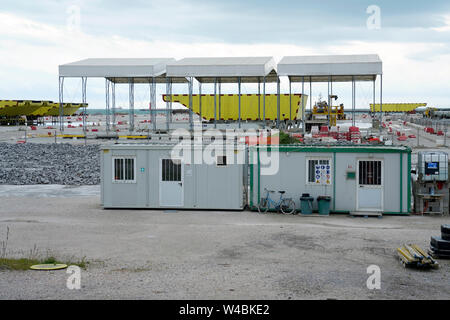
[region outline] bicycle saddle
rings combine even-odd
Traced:
[[[284,194],[286,192],[284,191],[277,191],[281,194]]]

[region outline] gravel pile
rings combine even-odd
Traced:
[[[17,144],[0,143],[0,184],[24,185],[39,184],[84,185],[94,185],[100,183],[100,166],[99,145],[94,145],[48,144],[37,144],[33,143]]]

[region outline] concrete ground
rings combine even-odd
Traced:
[[[225,212],[157,210],[102,210],[99,197],[95,190],[71,191],[69,196],[40,197],[32,187],[28,193],[25,189],[0,193],[0,241],[4,240],[7,226],[10,230],[8,248],[10,255],[25,256],[35,247],[43,254],[51,254],[61,259],[85,257],[91,262],[86,270],[81,271],[81,290],[70,290],[65,287],[69,275],[64,271],[0,271],[0,299],[281,299],[450,299],[450,260],[439,260],[440,268],[436,270],[422,271],[404,268],[398,261],[395,248],[405,243],[416,243],[424,248],[428,248],[430,236],[440,234],[440,224],[449,223],[449,217],[387,216],[381,218],[352,218],[346,215],[334,215],[327,217],[287,216],[275,214],[262,215],[255,212]],[[381,290],[369,290],[365,284],[369,275],[366,270],[372,263],[381,267]]]

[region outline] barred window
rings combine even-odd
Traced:
[[[177,159],[162,159],[162,181],[181,181],[181,160]]]
[[[114,175],[113,180],[116,182],[134,182],[135,180],[135,159],[133,158],[114,158],[113,161],[114,161],[114,165],[113,169]]]
[[[382,172],[381,161],[375,161],[369,160],[371,161],[359,161],[359,184],[362,185],[381,185],[382,183]]]

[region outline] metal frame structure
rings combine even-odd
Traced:
[[[309,80],[310,86],[310,112],[312,112],[312,82],[327,82],[328,86],[328,125],[330,125],[330,119],[331,105],[330,96],[333,95],[333,82],[352,82],[352,124],[355,125],[356,92],[356,81],[373,81],[374,85],[374,91],[373,100],[375,105],[375,82],[378,75],[380,76],[380,122],[382,115],[382,62],[378,55],[373,54],[367,55],[334,55],[312,56],[291,56],[285,57],[278,63],[277,70],[279,76],[287,76],[289,79],[289,83],[294,82],[302,82],[302,95],[304,92],[304,82]],[[305,134],[304,112],[302,117],[303,131]]]
[[[83,121],[84,134],[86,131],[86,95],[87,77],[105,78],[106,131],[116,130],[116,113],[115,88],[116,84],[128,84],[129,106],[129,131],[133,132],[135,128],[134,119],[134,90],[136,84],[149,84],[149,119],[152,124],[153,131],[157,130],[156,119],[156,89],[158,84],[165,84],[167,95],[171,97],[173,83],[187,83],[189,98],[189,128],[193,131],[193,103],[192,99],[194,79],[198,81],[199,89],[200,118],[202,122],[201,100],[203,83],[212,83],[214,87],[214,127],[217,128],[218,120],[222,117],[221,102],[221,83],[237,83],[239,105],[238,128],[241,128],[242,118],[241,92],[243,83],[254,83],[258,85],[258,119],[266,124],[266,83],[277,83],[277,106],[276,127],[280,129],[280,97],[281,91],[280,76],[287,76],[289,80],[289,103],[290,107],[289,122],[293,121],[292,108],[292,82],[301,83],[302,98],[305,92],[305,81],[309,82],[310,112],[312,112],[312,82],[328,82],[328,101],[333,94],[333,82],[352,82],[352,106],[353,122],[355,117],[355,94],[356,88],[355,81],[374,81],[374,95],[373,100],[375,105],[375,85],[376,77],[380,74],[380,118],[382,114],[382,63],[378,55],[339,55],[335,56],[307,56],[285,57],[276,65],[272,57],[233,57],[211,58],[185,58],[177,61],[171,58],[127,59],[88,59],[59,66],[59,99],[60,109],[59,116],[60,130],[64,131],[63,105],[64,99],[64,78],[69,77],[78,77],[82,79],[82,99],[84,104]],[[166,101],[167,120],[166,118],[166,128],[169,132],[172,121],[172,98]],[[262,81],[263,109],[261,118],[261,79]],[[303,110],[301,120],[305,131],[305,110]],[[112,107],[112,123],[109,115]]]
[[[201,92],[202,84],[209,83],[214,84],[214,128],[217,128],[218,118],[221,119],[221,83],[237,83],[239,104],[238,109],[238,128],[241,128],[242,119],[241,114],[242,107],[241,102],[241,91],[242,83],[258,83],[258,95],[260,88],[260,78],[264,78],[263,89],[263,102],[264,122],[265,120],[265,85],[266,81],[275,82],[279,81],[276,72],[276,66],[272,57],[223,57],[221,58],[187,58],[167,64],[167,69],[166,76],[172,79],[186,78],[189,79],[188,85],[189,103],[189,126],[192,131],[193,127],[192,92],[194,78],[199,82],[199,106],[201,111]],[[202,114],[200,110],[200,118],[202,122]],[[219,96],[217,99],[217,92]]]
[[[59,66],[59,103],[60,107],[59,114],[60,131],[64,132],[63,102],[64,104],[64,78],[82,78],[82,101],[84,105],[83,120],[83,130],[85,138],[86,136],[86,90],[88,78],[105,78],[106,130],[108,134],[112,127],[115,131],[116,125],[116,111],[115,88],[116,84],[128,84],[129,100],[129,131],[133,132],[135,128],[134,119],[134,92],[135,84],[142,84],[148,83],[150,87],[150,99],[149,108],[156,106],[156,83],[166,83],[165,70],[167,62],[176,61],[172,58],[135,58],[129,59],[116,58],[112,59],[87,59]],[[112,124],[110,116],[111,105],[112,103]],[[149,110],[151,120],[153,120],[152,111]],[[152,121],[154,125],[155,129],[155,121]],[[171,106],[171,102],[167,107]]]

